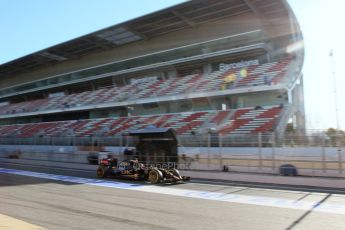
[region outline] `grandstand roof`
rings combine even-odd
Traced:
[[[182,29],[194,27],[201,24],[222,19],[226,17],[231,17],[246,13],[258,14],[262,17],[274,14],[281,14],[283,10],[286,14],[285,0],[193,0],[177,5],[125,22],[103,29],[39,51],[0,65],[0,78],[18,73],[29,72],[37,68],[47,66],[69,60],[79,58],[84,55],[115,48],[129,43],[148,39]]]

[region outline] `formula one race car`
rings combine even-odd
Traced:
[[[167,169],[149,166],[148,168],[143,164],[138,162],[138,160],[124,160],[119,165],[116,158],[109,158],[107,159],[102,159],[97,170],[97,175],[99,178],[110,177],[123,179],[142,180],[147,181],[154,184],[157,183],[174,183],[182,181],[188,181],[191,177],[181,176],[178,170],[174,168]]]

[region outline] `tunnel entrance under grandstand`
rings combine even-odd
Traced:
[[[178,159],[178,149],[177,147],[178,143],[174,129],[166,128],[146,128],[140,130],[130,131],[128,134],[133,137],[136,149],[134,156],[138,158],[140,162],[145,162],[149,164],[158,164],[177,163]]]

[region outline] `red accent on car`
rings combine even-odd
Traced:
[[[108,165],[109,163],[110,162],[106,159],[102,159],[100,162],[101,164]]]

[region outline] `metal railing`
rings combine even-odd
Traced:
[[[232,135],[223,135],[215,133],[206,133],[201,135],[202,134],[178,135],[178,140],[179,146],[186,147],[268,147],[272,146],[279,147],[345,147],[345,135],[341,134],[328,135],[315,133],[311,134],[286,133],[283,135],[279,136],[274,133],[264,134],[258,133],[254,134]],[[119,135],[110,137],[96,136],[79,137],[77,136],[40,136],[27,138],[7,137],[0,137],[0,145],[43,145],[78,146],[133,146],[135,141],[132,137]]]

